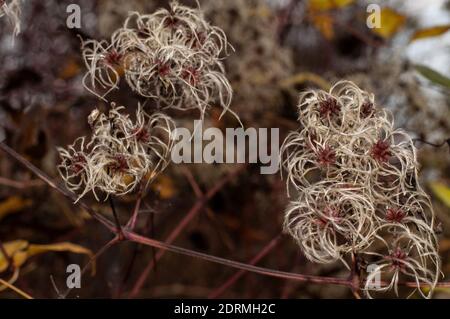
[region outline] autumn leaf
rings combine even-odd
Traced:
[[[329,40],[333,39],[334,35],[333,23],[333,19],[330,15],[324,14],[316,14],[311,17],[311,19],[313,24],[321,33],[325,38]]]
[[[386,7],[380,11],[380,28],[371,28],[372,32],[386,39],[390,38],[404,25],[406,21],[406,17],[402,15],[390,8]]]
[[[437,287],[432,290],[436,293],[437,292],[438,292],[446,294],[450,294],[450,288],[442,287]],[[430,288],[428,287],[422,287],[420,288],[423,293],[428,294],[430,292]]]
[[[64,242],[53,244],[44,245],[36,244],[31,244],[25,240],[16,240],[14,241],[7,242],[3,244],[3,245],[8,256],[11,258],[13,266],[16,268],[20,268],[30,257],[40,254],[50,252],[70,252],[78,254],[85,254],[91,257],[93,256],[92,252],[88,249],[84,247],[74,244],[68,242]],[[0,273],[4,271],[8,268],[8,261],[0,251]]]
[[[69,59],[62,69],[59,76],[63,79],[68,79],[72,78],[76,76],[80,73],[81,68],[80,66],[75,59]]]
[[[448,207],[450,207],[450,187],[447,185],[443,183],[439,182],[434,182],[430,184],[430,186],[435,195]]]
[[[159,193],[160,198],[165,199],[169,199],[175,196],[177,192],[177,190],[171,178],[165,175],[160,175],[151,185],[151,189],[154,191]]]
[[[355,0],[309,0],[308,5],[309,9],[315,11],[324,11],[334,9],[342,8],[347,6],[355,2]]]
[[[435,37],[443,34],[450,30],[450,25],[444,25],[440,26],[436,26],[428,28],[421,29],[416,31],[413,35],[410,42],[420,39],[432,37]]]
[[[443,86],[447,88],[450,88],[450,78],[449,78],[434,70],[424,65],[414,65],[415,69],[423,76],[432,82],[439,85]]]
[[[7,216],[8,215],[18,212],[31,205],[32,201],[30,200],[23,199],[22,197],[16,196],[12,196],[0,203],[0,220]]]
[[[266,5],[263,4],[258,6],[253,10],[250,10],[250,14],[258,17],[265,18],[269,18],[272,16],[272,12],[270,8]]]
[[[301,72],[297,74],[285,79],[280,83],[281,87],[289,87],[295,85],[302,84],[306,82],[310,82],[315,84],[321,88],[328,91],[331,87],[330,83],[323,78],[319,75],[314,73],[308,72]]]

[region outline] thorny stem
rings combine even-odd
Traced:
[[[154,238],[156,237],[155,225],[154,220],[154,213],[150,214],[147,224],[148,222],[146,229],[148,229],[151,237]],[[155,271],[157,271],[156,254],[156,250],[153,246],[151,249],[152,257],[152,259],[155,265],[154,267]]]
[[[227,281],[220,286],[207,296],[209,297],[207,298],[214,299],[219,297],[230,287],[247,272],[243,270],[240,270],[228,278]],[[249,265],[254,265],[257,263],[276,247],[279,243],[282,235],[278,235],[270,241],[258,254],[249,261]]]
[[[114,202],[113,195],[110,195],[108,199],[114,218],[116,226],[116,229],[119,236],[119,240],[123,240],[124,239],[122,225],[121,227],[120,221],[118,217]]]
[[[237,169],[233,172],[225,177],[220,181],[212,188],[202,197],[198,199],[194,205],[186,215],[172,231],[165,241],[168,244],[172,244],[190,222],[195,218],[209,200],[218,192],[222,189],[222,187],[236,175],[242,171],[245,166],[244,164]],[[159,250],[154,259],[150,262],[141,274],[135,283],[133,288],[130,294],[130,297],[134,297],[137,295],[144,284],[151,271],[162,257],[165,253],[165,250]]]
[[[361,286],[359,272],[360,274],[360,270],[358,258],[356,254],[357,253],[352,252],[352,257],[351,255],[352,261],[352,265],[351,269],[350,280],[352,284],[352,292],[355,298],[357,299],[361,299],[361,296],[359,292]]]
[[[348,279],[342,278],[307,275],[286,272],[254,266],[239,262],[194,251],[165,243],[149,238],[140,235],[128,230],[124,230],[125,239],[138,243],[184,255],[194,257],[235,268],[260,274],[273,277],[321,284],[331,284],[352,287],[352,283]],[[57,191],[69,198],[76,200],[75,196],[64,189],[55,185],[44,173],[20,155],[3,143],[0,143],[0,149],[7,153],[31,171]],[[97,214],[88,206],[81,201],[78,201],[77,204],[86,209],[89,213],[109,230],[113,233],[117,235],[117,230],[111,222]],[[413,288],[422,287],[427,287],[430,285],[424,284],[419,284],[416,282],[400,282],[397,284]],[[441,287],[450,288],[450,282],[439,282],[435,287]],[[381,282],[382,287],[389,284],[385,282]]]
[[[138,192],[136,201],[134,209],[131,217],[127,224],[127,228],[134,230],[136,225],[137,219],[138,214],[140,209],[141,204],[143,195],[143,192],[142,187]]]
[[[125,285],[131,274],[137,257],[140,250],[140,245],[138,244],[136,245],[134,245],[134,246],[131,258],[128,264],[124,269],[124,275],[115,293],[115,295],[114,299],[119,298],[121,297],[124,285]],[[152,250],[154,249],[153,247]]]
[[[166,243],[142,236],[126,230],[124,232],[126,238],[131,241],[135,242],[180,254],[192,257],[200,258],[204,260],[247,271],[273,277],[316,283],[323,283],[350,286],[351,284],[348,279],[343,278],[325,277],[310,275],[305,275],[286,272],[259,267],[211,255],[195,251],[172,245]]]

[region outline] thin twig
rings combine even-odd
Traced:
[[[322,284],[329,284],[353,287],[353,283],[349,279],[343,278],[318,276],[312,275],[306,275],[275,270],[251,265],[244,263],[210,255],[169,244],[149,238],[125,230],[124,234],[127,239],[134,242],[165,250],[183,255],[201,259],[215,263],[263,275],[277,278],[293,280],[303,282]],[[414,288],[423,287],[429,287],[429,284],[417,284],[417,282],[399,282],[398,285]],[[446,288],[450,288],[450,282],[441,282],[436,284],[436,287]],[[390,284],[382,280],[379,285],[384,288]]]
[[[350,280],[343,278],[325,277],[310,275],[305,275],[286,272],[251,265],[199,252],[176,246],[142,236],[135,233],[124,230],[124,234],[127,239],[134,242],[176,253],[192,257],[199,258],[204,260],[247,271],[273,277],[315,283],[322,283],[351,286]]]
[[[117,232],[119,235],[120,239],[122,239],[124,238],[123,234],[123,230],[115,208],[114,200],[112,195],[107,199],[109,199],[109,203],[112,211],[116,226]]]
[[[191,209],[172,231],[166,239],[165,242],[169,244],[173,243],[178,237],[189,223],[195,218],[209,200],[217,193],[221,190],[224,185],[228,182],[235,176],[242,171],[245,165],[241,165],[240,167],[223,178],[201,198],[199,198]],[[136,281],[130,294],[130,297],[134,297],[137,295],[147,279],[147,278],[157,262],[161,259],[165,252],[164,250],[159,250],[155,257],[146,267]]]
[[[0,177],[0,185],[1,185],[18,189],[25,189],[31,187],[36,187],[46,185],[40,180],[21,181],[17,181],[9,179],[2,177]]]
[[[351,269],[350,280],[352,284],[352,292],[355,298],[357,299],[361,299],[361,296],[359,291],[361,286],[359,272],[360,272],[359,261],[357,256],[353,251],[351,256],[352,260],[352,265]]]
[[[142,201],[143,191],[144,190],[140,189],[137,195],[137,197],[134,209],[132,215],[130,219],[127,223],[127,228],[134,230],[136,226],[137,219],[141,204]]]
[[[27,299],[33,299],[33,297],[11,284],[4,280],[0,278],[0,284],[1,284],[16,292],[18,294]]]
[[[77,196],[73,193],[70,192],[63,187],[55,183],[42,171],[28,161],[22,156],[16,152],[4,143],[0,141],[0,149],[12,157],[32,172],[49,186],[65,196],[69,198],[75,202],[77,200]],[[79,205],[85,210],[94,218],[110,230],[113,230],[114,226],[108,219],[97,213],[89,206],[81,200],[76,203]]]
[[[215,215],[211,208],[205,203],[205,206],[206,214],[215,230],[217,231],[218,235],[227,247],[228,249],[233,250],[232,248],[233,246],[229,239],[225,236],[221,227],[218,227],[218,223],[217,223]],[[198,200],[204,197],[204,194],[197,182],[196,182],[194,177],[190,170],[186,169],[182,171],[190,184]],[[154,238],[156,237],[152,236],[150,237]]]
[[[231,276],[220,286],[214,290],[208,296],[208,298],[213,299],[220,297],[226,290],[230,287],[247,272],[243,270],[240,270]],[[280,240],[281,236],[279,235],[274,238],[265,246],[263,248],[258,254],[249,261],[249,265],[254,265],[260,261],[263,258],[277,246]]]
[[[118,235],[115,237],[100,248],[94,256],[90,258],[86,265],[83,268],[81,272],[81,276],[84,275],[88,268],[102,255],[111,247],[121,241],[120,236],[121,235]],[[65,292],[65,293],[60,296],[63,299],[67,298],[67,297],[73,289],[74,288],[68,288]]]

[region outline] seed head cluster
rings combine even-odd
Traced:
[[[62,161],[58,167],[60,173],[68,189],[79,194],[78,200],[86,194],[92,191],[97,201],[102,196],[106,198],[110,195],[124,195],[134,190],[141,184],[148,183],[167,166],[169,155],[173,145],[173,131],[175,126],[170,117],[160,113],[149,115],[139,106],[134,121],[124,111],[124,107],[117,107],[113,104],[108,113],[102,113],[96,109],[90,114],[88,121],[93,132],[89,140],[84,137],[80,137],[66,149],[62,148],[58,149]]]
[[[103,98],[113,90],[117,89],[121,78],[124,77],[131,90],[144,97],[154,98],[160,107],[164,107],[184,110],[191,109],[198,109],[203,117],[206,110],[212,103],[217,102],[226,112],[231,102],[232,89],[224,73],[221,56],[226,53],[229,46],[223,30],[206,22],[200,10],[182,6],[175,1],[170,3],[170,9],[160,9],[151,14],[131,13],[122,26],[113,33],[110,40],[88,40],[82,42],[82,52],[87,69],[83,82],[88,90]]]
[[[418,182],[418,162],[416,158],[416,149],[409,135],[400,129],[394,129],[393,116],[384,109],[375,107],[374,96],[362,90],[351,82],[341,81],[334,85],[329,92],[319,91],[309,91],[301,94],[298,108],[301,127],[299,131],[290,133],[283,145],[281,163],[287,173],[287,184],[289,196],[296,196],[285,212],[284,228],[296,241],[308,259],[320,263],[329,263],[340,260],[347,266],[346,259],[350,253],[356,254],[371,266],[366,269],[365,290],[368,295],[374,291],[386,291],[392,288],[398,295],[398,282],[402,278],[435,287],[440,272],[440,268],[433,210],[429,198]],[[429,297],[433,289],[427,294],[418,289],[424,297]],[[382,278],[384,286],[374,281]]]

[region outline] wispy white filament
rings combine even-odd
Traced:
[[[346,254],[353,253],[367,257],[369,262],[376,266],[374,271],[367,274],[365,290],[369,297],[372,290],[386,291],[392,288],[397,294],[399,278],[413,280],[420,284],[431,285],[429,294],[420,293],[425,297],[430,297],[439,275],[440,263],[435,233],[434,214],[429,197],[420,186],[418,174],[419,164],[416,157],[416,149],[409,135],[399,129],[394,129],[393,116],[386,110],[375,107],[374,96],[362,90],[351,82],[341,81],[332,87],[330,92],[310,91],[301,94],[298,108],[301,127],[299,131],[290,133],[283,144],[281,163],[287,173],[287,187],[289,195],[298,197],[286,209],[284,228],[297,242],[309,260],[322,263],[328,263],[340,260],[345,263]],[[379,288],[369,283],[378,276],[389,281],[388,286]]]

